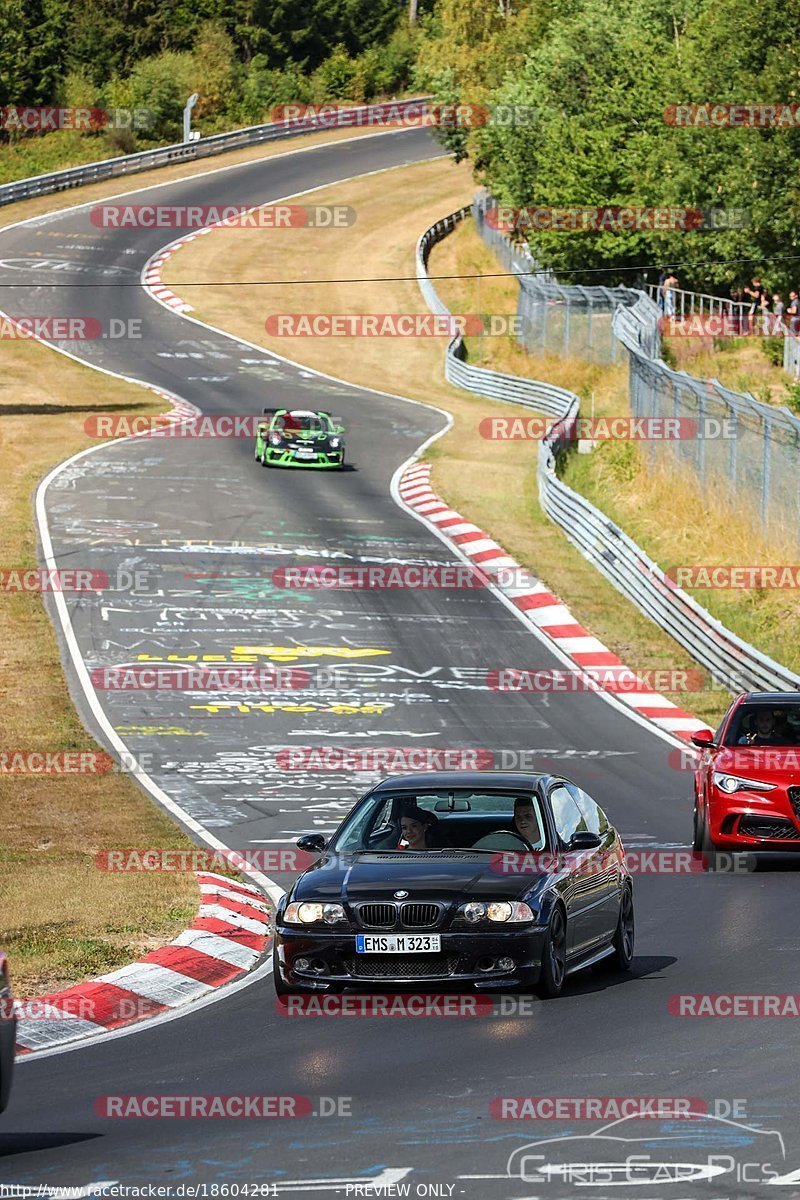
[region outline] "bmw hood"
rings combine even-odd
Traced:
[[[341,898],[350,903],[366,900],[393,900],[395,891],[407,891],[409,899],[451,901],[461,897],[491,899],[514,899],[529,891],[536,882],[543,877],[543,873],[515,867],[513,873],[506,870],[502,853],[478,854],[433,851],[417,853],[396,852],[325,856],[298,879],[290,895],[293,900],[337,901]]]

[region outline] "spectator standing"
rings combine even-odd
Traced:
[[[665,305],[664,290],[664,283],[668,275],[668,271],[662,268],[658,280],[657,289],[658,305],[661,311],[664,312]]]
[[[784,319],[785,306],[780,294],[776,293],[772,295],[772,316],[771,331],[773,335],[780,335],[785,334],[786,330]]]
[[[676,306],[676,290],[679,286],[679,281],[677,277],[670,268],[669,273],[663,282],[664,310],[665,315],[671,317],[675,316]]]
[[[750,319],[748,323],[747,332],[755,329],[756,319],[756,314],[763,311],[762,298],[765,294],[765,289],[759,277],[753,277],[750,287],[744,286],[744,294],[750,299],[750,307],[748,315]]]

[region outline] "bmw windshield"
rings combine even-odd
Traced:
[[[485,851],[543,849],[546,844],[546,826],[538,795],[528,791],[475,791],[467,789],[413,791],[381,791],[367,798],[347,819],[329,848],[338,853],[454,850]]]

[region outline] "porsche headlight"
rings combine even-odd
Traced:
[[[342,905],[333,903],[300,902],[302,903],[289,903],[283,915],[283,921],[288,924],[295,924],[308,925],[322,922],[332,925],[346,920],[346,916]]]
[[[335,450],[339,448],[341,444],[341,438],[337,436],[331,436],[329,439],[329,444],[330,448]]]
[[[720,772],[713,772],[713,782],[718,788],[727,794],[733,794],[739,791],[746,791],[767,792],[775,789],[775,784],[745,778]]]
[[[281,445],[283,440],[281,435],[277,433],[270,433],[269,438],[270,444],[277,447]]]

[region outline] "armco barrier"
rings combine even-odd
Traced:
[[[263,124],[200,139],[194,142],[167,146],[40,175],[0,186],[0,206],[41,195],[59,192],[91,183],[167,166],[184,161],[198,160],[236,149],[342,126],[377,123],[381,116],[389,117],[396,112],[407,116],[419,110],[420,117],[425,113],[425,97],[377,104],[355,106],[338,114],[336,127],[316,113],[297,121]]]
[[[578,415],[580,400],[574,393],[548,384],[474,366],[466,362],[463,341],[458,335],[447,345],[444,374],[450,382],[474,393],[535,409],[558,418],[539,446],[537,468],[540,502],[547,515],[560,526],[589,562],[632,602],[709,670],[713,678],[731,690],[799,690],[800,677],[737,637],[683,591],[675,587],[637,544],[596,508],[557,477],[556,466],[557,455],[573,440],[568,425]],[[416,246],[416,272],[422,294],[432,311],[445,314],[449,311],[437,293],[427,267],[430,252],[471,210],[465,207],[427,229]]]

